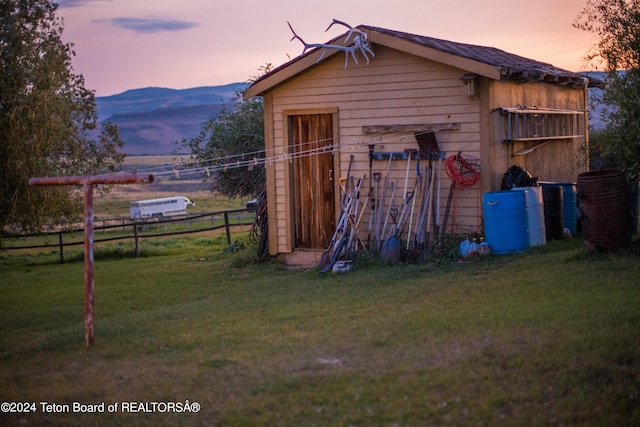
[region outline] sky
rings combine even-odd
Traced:
[[[214,86],[246,81],[261,74],[260,68],[268,63],[276,67],[301,54],[304,46],[297,40],[291,41],[292,34],[287,21],[307,43],[324,43],[346,31],[345,27],[335,25],[325,33],[334,18],[354,26],[363,24],[459,42],[493,47],[572,71],[591,71],[583,58],[596,42],[593,34],[577,29],[572,25],[588,0],[538,0],[534,2],[495,0],[325,0],[318,2],[294,0],[56,0],[60,7],[56,13],[64,20],[64,40],[73,44],[76,55],[72,62],[75,72],[84,75],[86,88],[95,91],[97,96],[105,96],[143,87],[162,87],[180,89],[202,86]]]

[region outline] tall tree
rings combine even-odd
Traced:
[[[599,142],[597,149],[616,166],[626,171],[629,180],[637,182],[640,178],[640,0],[589,0],[574,23],[574,27],[597,34],[598,38],[596,45],[586,59],[601,65],[607,73],[607,80],[601,97],[595,100],[608,106],[604,111],[604,120],[607,124],[605,135]]]
[[[216,117],[204,123],[200,133],[197,137],[183,142],[183,146],[189,148],[194,159],[207,166],[214,166],[214,171],[208,179],[212,184],[211,189],[230,197],[254,197],[258,195],[264,183],[264,168],[260,167],[253,168],[244,166],[240,168],[235,167],[233,163],[239,161],[243,163],[254,158],[263,158],[264,144],[264,124],[262,99],[258,97],[242,102],[239,93],[231,104],[226,106]]]
[[[63,20],[56,16],[57,4],[47,0],[1,0],[0,5],[0,231],[9,226],[35,230],[69,221],[78,215],[80,205],[72,187],[31,188],[28,184],[30,177],[96,174],[113,170],[125,157],[120,151],[124,144],[115,125],[107,124],[97,131],[97,113],[94,92],[85,88],[83,76],[74,72],[71,62],[73,45],[62,40]]]
[[[260,167],[253,168],[249,167],[235,168],[232,162],[239,161],[243,163],[254,158],[259,159],[264,158],[264,113],[262,97],[255,97],[246,101],[242,101],[242,92],[238,92],[232,102],[223,109],[217,116],[203,124],[200,134],[194,138],[182,141],[182,146],[190,149],[193,159],[206,166],[218,166],[213,174],[208,178],[212,184],[212,190],[231,197],[256,197],[262,192],[265,179],[264,168]],[[271,72],[271,64],[267,63],[258,68],[264,74]],[[254,76],[249,79],[248,84],[256,80],[260,76]],[[229,166],[220,168],[223,164]]]

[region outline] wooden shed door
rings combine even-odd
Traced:
[[[336,226],[335,213],[335,203],[333,173],[333,127],[331,114],[290,115],[292,135],[292,152],[297,157],[294,163],[294,178],[295,244],[296,248],[317,249],[327,248]]]

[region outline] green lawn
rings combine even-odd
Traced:
[[[143,246],[143,258],[133,259],[128,248],[96,251],[96,344],[89,352],[84,349],[84,314],[83,263],[56,264],[56,254],[24,255],[1,254],[0,272],[0,402],[36,402],[35,413],[14,414],[0,413],[0,425],[278,425],[411,426],[434,425],[566,425],[629,426],[640,425],[640,251],[638,242],[625,254],[586,255],[578,239],[553,243],[519,254],[495,256],[462,264],[445,262],[435,266],[388,266],[367,259],[348,274],[322,276],[316,271],[285,271],[276,263],[253,265],[251,247],[238,253],[228,253],[223,235],[171,239]],[[105,404],[105,413],[47,413],[40,402],[56,403],[73,411],[73,403]],[[198,402],[198,413],[167,412],[167,402]],[[118,403],[117,411],[108,413],[107,406]],[[155,413],[131,412],[155,408]]]

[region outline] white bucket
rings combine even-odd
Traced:
[[[541,186],[529,186],[527,187],[518,187],[512,188],[512,190],[521,191],[525,191],[526,207],[528,222],[529,243],[531,247],[546,244],[546,234],[544,210],[544,200]]]

